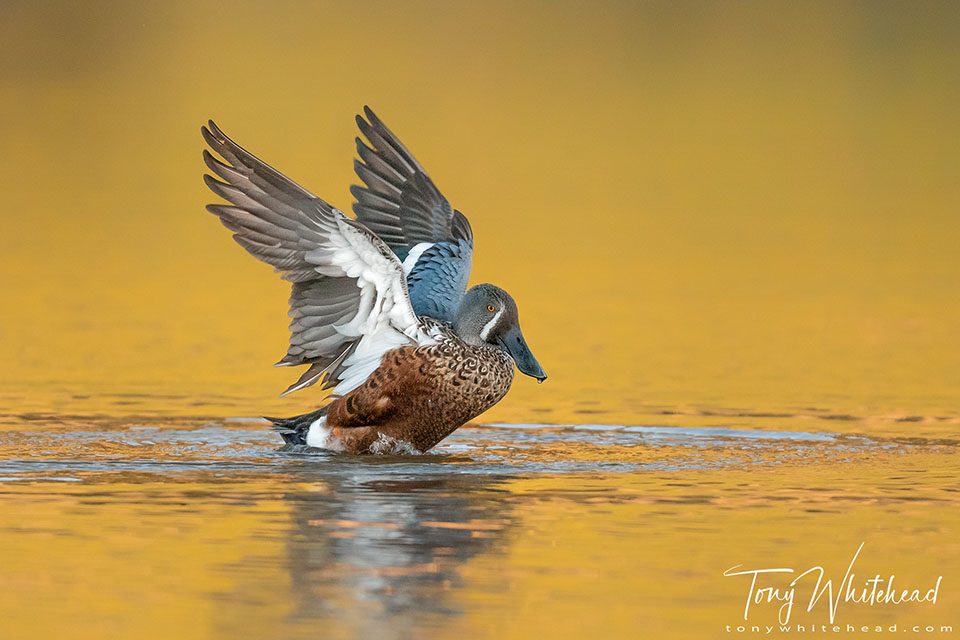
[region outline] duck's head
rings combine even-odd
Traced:
[[[510,354],[514,360],[519,371],[542,382],[547,376],[527,345],[520,328],[517,305],[511,296],[504,290],[489,284],[480,284],[471,288],[466,294],[461,302],[454,325],[457,334],[467,343],[476,346],[484,344],[496,346]]]

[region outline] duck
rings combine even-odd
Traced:
[[[206,206],[249,254],[269,265],[292,286],[289,300],[290,336],[287,352],[275,366],[308,366],[281,396],[318,384],[329,393],[326,404],[313,412],[286,418],[267,418],[286,444],[351,454],[425,453],[461,426],[500,402],[512,385],[515,368],[542,383],[547,377],[521,332],[517,303],[504,289],[488,283],[467,288],[472,266],[473,234],[468,219],[451,206],[410,152],[368,106],[355,118],[365,141],[358,136],[354,168],[363,185],[352,187],[354,220],[230,140],[212,120],[202,127],[206,186],[225,202]]]

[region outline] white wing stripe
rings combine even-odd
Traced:
[[[423,242],[415,245],[409,252],[402,264],[405,275],[409,275],[419,259],[424,252],[434,246],[435,243],[429,243]]]

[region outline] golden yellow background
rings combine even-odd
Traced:
[[[238,141],[337,206],[349,209],[355,113],[369,103],[411,148],[452,203],[468,215],[478,237],[473,280],[499,283],[518,299],[527,336],[551,377],[543,388],[523,381],[489,418],[505,421],[534,403],[553,410],[544,421],[568,421],[577,401],[596,400],[612,413],[608,421],[632,421],[644,405],[718,404],[763,409],[836,403],[870,413],[952,411],[960,383],[955,331],[960,324],[960,215],[960,17],[950,3],[545,3],[541,4],[349,3],[177,3],[157,5],[96,3],[6,4],[1,27],[0,132],[5,168],[2,174],[3,383],[11,386],[78,382],[102,390],[190,388],[199,397],[225,392],[252,413],[287,385],[293,372],[269,368],[286,349],[286,285],[240,250],[202,206],[213,199],[201,182],[199,126],[211,116]],[[281,406],[310,407],[308,393]]]
[[[517,299],[526,338],[550,377],[543,386],[525,378],[481,420],[493,422],[640,424],[820,431],[939,440],[946,449],[918,454],[911,464],[952,478],[960,413],[960,259],[960,10],[951,2],[258,3],[16,2],[0,6],[0,406],[11,430],[21,415],[245,416],[298,413],[315,408],[321,397],[313,390],[277,399],[296,374],[269,366],[286,351],[286,284],[242,251],[203,206],[216,200],[203,185],[199,126],[212,117],[233,139],[334,205],[349,210],[356,113],[368,103],[411,149],[452,204],[469,216],[477,240],[472,281],[502,285]],[[580,513],[586,530],[554,531],[555,556],[516,532],[497,557],[467,568],[483,578],[505,563],[528,598],[491,604],[492,592],[458,592],[487,623],[512,606],[508,619],[575,632],[539,593],[585,586],[587,600],[610,613],[594,618],[600,632],[631,637],[643,609],[609,605],[625,590],[662,595],[663,617],[645,623],[667,635],[675,623],[735,621],[739,589],[714,610],[709,592],[690,602],[684,570],[711,576],[727,566],[741,526],[761,541],[782,535],[758,516],[739,523],[721,508],[685,524],[707,530],[715,556],[675,522],[650,534],[664,541],[662,573],[651,578],[646,554],[621,537],[601,561],[589,550],[606,543],[603,518]],[[956,508],[941,479],[923,487],[929,502],[895,517],[914,518],[924,533],[896,531],[870,538],[889,556],[936,567],[914,547],[929,545],[957,575]],[[636,569],[627,576],[537,583],[538,572],[518,560],[542,553],[539,562]],[[849,513],[860,530],[814,559],[843,563],[864,532],[887,528],[886,502],[866,514]],[[621,526],[646,518],[648,487],[637,478],[602,480],[637,499],[610,517]],[[168,603],[172,586],[151,594],[179,621],[222,605],[191,592]],[[139,553],[207,558],[208,548],[163,531]],[[60,523],[70,508],[26,491],[6,506]],[[204,515],[207,539],[224,529],[255,531],[266,514],[252,510],[224,519]],[[830,539],[845,521],[805,521],[790,537],[802,549],[805,540]],[[851,476],[871,486],[899,473],[895,457],[857,467]],[[38,552],[37,540],[7,535],[1,548],[6,567]],[[99,546],[83,547],[96,568],[129,566]],[[164,629],[137,617],[113,630],[147,637]],[[826,491],[845,473],[839,458],[815,472]],[[24,608],[16,590],[1,583],[0,611]],[[570,505],[549,501],[524,513],[535,523],[541,507],[558,519]],[[26,636],[40,612],[7,621]],[[494,635],[527,637],[539,631],[519,623]],[[811,471],[799,466],[780,483],[786,492]],[[58,557],[83,563],[83,553],[56,546]],[[97,601],[78,594],[81,619]],[[272,553],[213,545],[223,553]],[[266,491],[283,491],[266,478],[253,478]],[[137,515],[119,511],[105,518],[122,522]],[[64,527],[97,527],[81,519]]]

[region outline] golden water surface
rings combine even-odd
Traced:
[[[776,622],[779,603],[755,604],[743,621],[749,578],[722,576],[729,567],[822,567],[838,584],[859,546],[856,585],[876,575],[925,592],[942,576],[936,603],[840,604],[834,619],[846,635],[892,635],[916,625],[960,629],[960,260],[960,10],[948,2],[680,3],[215,3],[9,2],[0,11],[0,638],[732,637]],[[518,379],[506,399],[424,457],[375,459],[284,451],[257,416],[302,414],[323,400],[314,389],[278,399],[296,373],[270,367],[286,350],[286,284],[236,246],[203,206],[213,199],[202,183],[200,124],[212,117],[233,138],[336,206],[349,209],[355,113],[368,103],[409,146],[450,201],[471,219],[477,244],[472,281],[497,283],[518,299],[525,336],[550,379]],[[799,586],[790,624],[830,624],[826,600],[806,612],[812,582]]]

